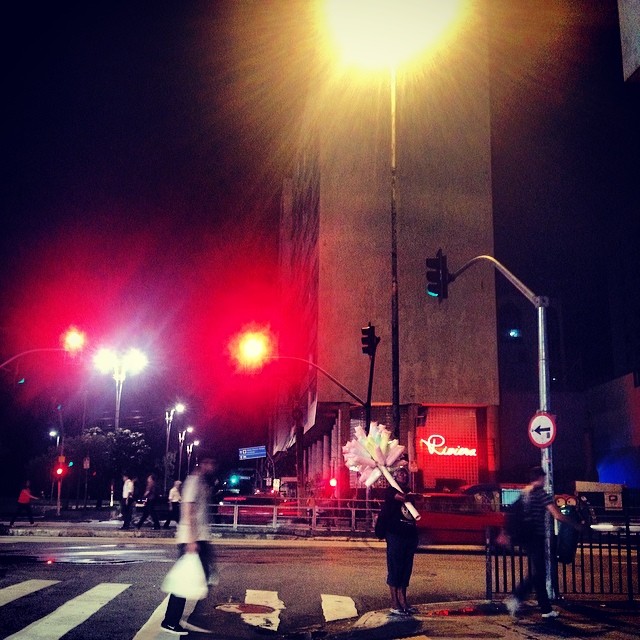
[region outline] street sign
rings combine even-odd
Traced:
[[[91,457],[87,456],[83,458],[83,469],[86,470],[90,469],[90,458]]]
[[[536,446],[540,448],[545,448],[550,446],[554,441],[556,434],[556,429],[555,416],[545,412],[537,412],[532,418],[529,423],[528,431],[531,442]]]
[[[256,447],[239,448],[239,460],[245,460],[263,458],[267,457],[266,450],[266,446],[254,446]]]

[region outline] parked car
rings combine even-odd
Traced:
[[[421,494],[415,498],[415,505],[421,516],[417,523],[420,545],[443,544],[485,545],[487,529],[491,537],[495,536],[505,524],[506,518],[502,509],[501,490],[498,486],[495,490],[485,486],[476,486],[475,488],[463,487],[454,492]]]

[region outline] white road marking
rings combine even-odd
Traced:
[[[262,614],[241,614],[241,619],[248,624],[254,626],[272,630],[277,630],[280,622],[280,610],[284,609],[286,605],[278,598],[278,592],[246,589],[245,603],[250,604],[255,604],[268,606],[274,609],[273,613]]]
[[[33,640],[57,640],[77,626],[85,621],[107,603],[131,586],[131,584],[117,583],[103,583],[68,601],[50,614],[36,621],[15,634],[8,636],[6,640],[12,639]]]
[[[46,587],[59,583],[57,580],[42,580],[32,579],[0,589],[0,607],[22,597],[28,595]]]
[[[358,615],[353,599],[349,597],[337,595],[321,594],[322,607],[325,620],[327,622],[355,617]]]

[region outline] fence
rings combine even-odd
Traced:
[[[289,529],[302,530],[311,533],[322,533],[326,532],[350,534],[355,533],[361,534],[373,532],[375,517],[379,510],[379,502],[372,500],[289,500],[279,501],[271,499],[250,498],[210,505],[213,530],[224,529],[240,530],[252,527],[259,527],[266,530],[281,531]]]
[[[581,596],[585,595],[614,596],[625,596],[628,601],[634,601],[640,592],[640,526],[633,524],[627,517],[626,522],[600,528],[590,528],[581,535],[573,562],[569,563],[554,562],[555,575],[552,576],[556,593],[560,596]],[[486,591],[487,599],[492,599],[495,594],[511,592],[516,584],[528,573],[528,559],[521,548],[507,549],[493,545],[487,536],[486,555]]]

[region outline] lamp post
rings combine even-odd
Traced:
[[[183,446],[185,441],[186,433],[193,433],[194,428],[190,426],[183,430],[178,433],[179,441],[179,454],[178,479],[181,480],[181,470]]]
[[[168,477],[168,458],[170,434],[173,420],[175,413],[183,413],[186,409],[185,405],[181,403],[178,403],[169,410],[165,411],[166,439],[164,478],[164,493],[166,496]]]
[[[84,333],[74,327],[70,327],[65,333],[60,336],[61,347],[36,348],[23,351],[9,358],[0,364],[0,369],[21,357],[32,353],[64,351],[73,356],[83,349],[86,338]]]
[[[186,445],[187,457],[187,470],[186,475],[189,475],[191,466],[191,457],[193,452],[193,448],[199,446],[200,442],[199,440],[196,440]]]
[[[49,431],[49,436],[52,438],[56,438],[56,458],[59,454],[60,438],[60,432],[53,429]],[[52,502],[55,481],[52,477],[50,499]]]
[[[127,374],[136,374],[143,370],[149,362],[146,355],[136,348],[129,349],[125,354],[119,354],[113,350],[107,348],[103,348],[98,351],[94,357],[94,363],[97,369],[103,373],[111,373],[116,385],[116,398],[114,428],[116,432],[119,430],[120,410],[122,390]]]
[[[445,2],[438,0],[419,2],[407,0],[390,0],[386,2],[345,2],[341,0],[326,0],[325,5],[325,17],[329,31],[344,63],[370,69],[389,69],[390,103],[390,230],[391,316],[390,320],[392,404],[393,433],[398,438],[400,425],[400,350],[399,325],[398,244],[397,199],[398,190],[397,177],[397,128],[396,115],[397,93],[397,70],[400,65],[424,52],[428,45],[437,40],[459,12],[459,2],[452,0]]]

